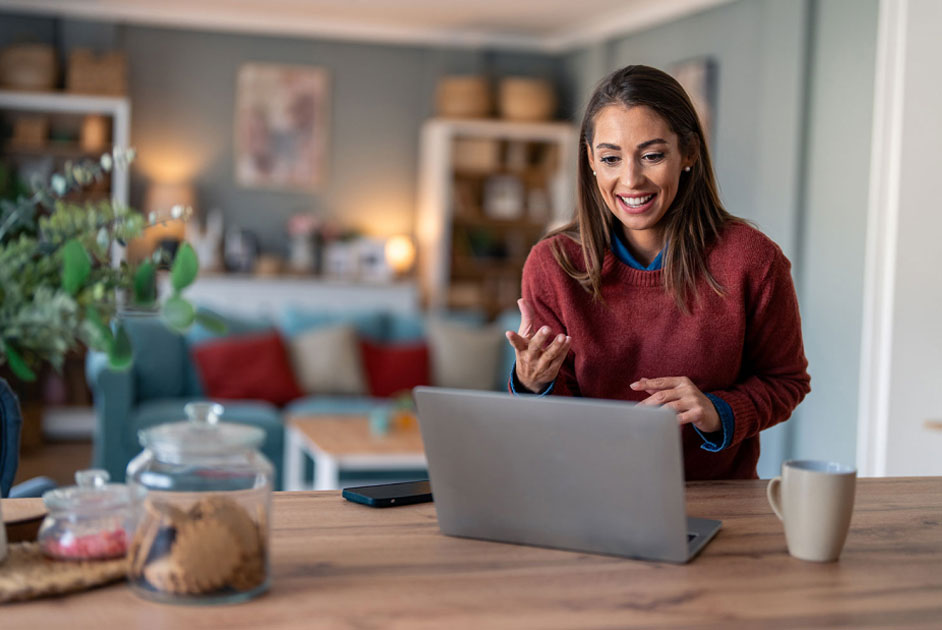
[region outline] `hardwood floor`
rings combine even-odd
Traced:
[[[92,444],[90,440],[72,440],[68,441],[44,441],[41,445],[21,451],[20,460],[15,483],[38,476],[44,475],[53,479],[61,486],[75,484],[74,475],[77,470],[85,469],[90,467],[92,452]]]

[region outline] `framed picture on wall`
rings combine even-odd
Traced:
[[[239,68],[236,93],[235,132],[235,176],[238,184],[247,187],[315,191],[324,183],[327,151],[328,77],[324,68],[306,66],[248,63]]]
[[[717,64],[711,57],[701,57],[683,61],[672,65],[669,69],[670,74],[675,77],[689,95],[698,114],[706,136],[706,142],[710,145],[713,134],[714,117],[716,98]]]

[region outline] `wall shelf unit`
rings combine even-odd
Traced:
[[[104,117],[109,124],[110,139],[100,153],[107,151],[110,147],[129,148],[130,140],[130,103],[127,98],[73,94],[64,92],[28,92],[0,90],[0,117],[3,131],[0,149],[0,159],[15,166],[24,159],[52,158],[55,167],[60,167],[65,160],[87,158],[97,159],[99,152],[82,150],[79,141],[78,130],[84,117],[91,115]],[[25,117],[49,117],[50,128],[66,135],[65,139],[48,136],[28,144],[16,143],[7,135],[17,119]],[[108,192],[115,203],[128,205],[129,181],[128,169],[116,169],[112,172]]]
[[[576,129],[566,122],[526,123],[497,120],[431,119],[425,123],[421,133],[417,215],[418,267],[424,301],[430,309],[478,308],[492,315],[513,305],[519,294],[521,269],[531,247],[550,228],[568,221],[575,203],[574,189],[578,136]]]

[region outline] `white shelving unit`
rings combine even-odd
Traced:
[[[112,146],[123,149],[129,148],[130,138],[130,101],[126,98],[82,95],[60,92],[27,92],[0,90],[0,110],[27,112],[39,114],[97,114],[110,117],[112,124]],[[112,174],[112,199],[117,203],[127,205],[129,192],[129,175],[127,169],[115,169]]]
[[[452,280],[452,256],[454,228],[456,217],[455,181],[459,176],[454,157],[455,141],[460,139],[497,141],[504,144],[516,142],[552,146],[556,152],[555,167],[545,184],[550,206],[545,228],[568,221],[575,202],[575,187],[578,132],[572,125],[560,122],[530,123],[482,119],[431,119],[424,124],[421,132],[416,233],[418,245],[418,270],[424,297],[429,308],[440,309],[450,307],[449,291]],[[502,228],[501,222],[489,220],[489,224],[499,229],[514,230],[514,222],[508,220]],[[504,165],[497,165],[491,174],[498,175],[507,171]]]

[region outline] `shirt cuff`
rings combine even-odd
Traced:
[[[509,385],[510,383],[510,390],[513,395],[534,395],[542,397],[548,395],[553,389],[555,381],[548,384],[542,391],[535,393],[529,392],[519,381],[516,375],[516,363],[514,362],[511,371]]]
[[[694,425],[695,430],[705,442],[701,445],[701,449],[711,452],[717,452],[721,451],[729,446],[734,434],[735,426],[735,418],[731,407],[726,401],[719,397],[709,393],[704,393],[714,406],[719,416],[721,424],[721,430],[709,433],[704,433]]]

